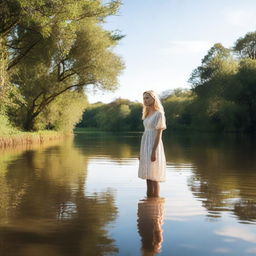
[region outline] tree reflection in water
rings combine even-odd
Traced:
[[[115,205],[113,192],[108,190],[88,195],[86,191],[87,167],[88,160],[86,155],[81,154],[71,143],[67,143],[60,146],[49,147],[38,150],[29,150],[21,152],[10,157],[8,162],[0,157],[0,255],[27,256],[36,256],[95,255],[99,255],[114,254],[118,252],[113,240],[109,234],[106,225],[115,220],[117,213]]]
[[[164,213],[164,206],[165,198],[151,197],[138,201],[138,206],[137,217],[138,215],[137,223],[138,231],[141,237],[142,246],[141,247],[141,252],[143,256],[155,255],[161,251],[162,244],[163,240],[163,229],[162,229]]]
[[[173,165],[180,165],[189,164],[192,168],[192,174],[188,179],[188,185],[192,192],[195,198],[199,200],[208,212],[208,221],[216,221],[220,220],[224,212],[232,212],[240,222],[245,222],[249,224],[255,224],[256,220],[256,171],[256,137],[246,136],[231,134],[227,135],[213,134],[186,135],[182,134],[182,136],[175,136],[166,139],[166,144],[170,145],[166,149],[166,155],[167,159],[171,159]],[[167,144],[170,139],[171,143]]]

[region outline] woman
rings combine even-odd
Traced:
[[[159,182],[165,181],[166,175],[166,162],[164,150],[162,140],[162,132],[166,127],[164,111],[163,107],[158,97],[154,91],[150,90],[143,93],[143,116],[142,114],[143,124],[145,129],[141,141],[139,160],[139,169],[138,174],[139,178],[146,179],[147,181],[147,196],[159,197],[160,189]]]

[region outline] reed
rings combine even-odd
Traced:
[[[23,145],[25,146],[33,144],[40,144],[48,142],[55,140],[59,140],[66,136],[72,136],[72,134],[64,133],[65,132],[49,131],[39,131],[37,132],[20,132],[16,134],[10,135],[0,135],[0,148],[16,147],[17,146]]]

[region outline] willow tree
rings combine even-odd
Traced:
[[[33,130],[36,118],[60,95],[69,91],[77,93],[84,94],[84,88],[89,85],[93,85],[104,90],[114,90],[118,84],[117,78],[123,68],[123,64],[119,56],[113,53],[113,48],[122,37],[116,31],[107,31],[102,26],[108,16],[117,13],[120,3],[119,1],[114,1],[104,4],[99,0],[83,0],[73,1],[45,0],[39,1],[18,0],[6,2],[10,14],[15,1],[15,7],[12,11],[16,13],[17,18],[15,21],[6,19],[6,24],[4,24],[2,33],[5,37],[6,45],[8,47],[9,61],[7,69],[10,74],[10,79],[14,87],[17,88],[21,96],[22,100],[15,98],[16,108],[9,109],[10,116],[13,116],[13,120],[19,120],[18,125],[22,126],[27,130]]]

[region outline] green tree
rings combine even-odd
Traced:
[[[191,90],[178,88],[173,90],[163,92],[161,97],[163,102],[163,104],[165,111],[167,126],[171,128],[170,129],[174,130],[178,130],[183,129],[190,126],[191,122],[191,114],[189,108],[194,97]]]
[[[99,127],[104,130],[113,131],[117,131],[128,130],[130,129],[130,125],[127,121],[127,119],[131,111],[129,105],[130,101],[123,99],[118,99],[108,104],[97,113],[96,118]]]
[[[129,105],[130,110],[131,110],[129,115],[126,120],[127,124],[129,124],[130,130],[133,131],[139,131],[143,130],[142,113],[142,104],[137,102],[131,102]]]
[[[216,130],[225,130],[226,120],[224,123],[223,115],[220,114],[224,106],[231,106],[233,102],[226,102],[232,99],[226,97],[226,93],[230,90],[230,82],[235,74],[237,73],[239,61],[235,60],[231,53],[231,50],[224,47],[220,44],[215,44],[208,52],[206,56],[203,58],[202,63],[198,68],[194,70],[189,80],[192,85],[192,90],[197,96],[193,105],[195,116],[193,123],[193,127],[199,126],[203,129]],[[237,113],[233,112],[234,117]],[[237,118],[233,117],[234,121]],[[234,111],[237,108],[233,108]]]
[[[44,128],[59,130],[69,132],[73,130],[75,124],[79,122],[82,116],[83,112],[88,105],[88,103],[83,91],[79,92],[73,92],[69,91],[62,94],[54,101],[45,108],[40,114],[37,119],[35,123],[35,128],[39,130],[46,129]]]
[[[77,127],[92,127],[96,128],[98,127],[97,122],[95,117],[96,117],[98,112],[103,108],[104,104],[100,102],[99,102],[97,103],[96,103],[89,105],[83,113],[81,121],[77,124]]]
[[[113,54],[113,48],[122,36],[115,32],[107,31],[101,27],[107,16],[114,14],[118,11],[120,1],[112,1],[106,4],[102,4],[101,0],[82,0],[71,2],[68,0],[61,1],[55,0],[45,1],[47,0],[39,1],[16,0],[18,1],[6,1],[4,8],[8,10],[9,15],[5,15],[2,25],[1,36],[5,38],[8,49],[9,61],[7,69],[9,71],[12,84],[18,91],[25,103],[16,99],[16,102],[19,106],[17,113],[24,122],[15,124],[29,130],[35,129],[36,118],[40,115],[51,102],[55,101],[58,96],[67,91],[73,92],[82,90],[88,85],[93,85],[105,90],[114,90],[117,86],[117,77],[123,68],[123,64],[119,56]],[[17,19],[11,18],[15,13]],[[8,111],[13,113],[16,111]]]
[[[245,58],[256,59],[256,32],[250,32],[245,35],[245,36],[240,38],[236,41],[234,46],[233,49],[240,57],[241,58]]]
[[[249,120],[248,123],[244,123],[245,129],[252,132],[256,130],[256,118],[255,114],[256,108],[256,60],[248,58],[246,59],[242,59],[239,64],[239,68],[237,73],[233,77],[233,78],[228,85],[226,93],[226,97],[234,102],[240,106],[244,109],[244,116]]]
[[[189,80],[192,85],[192,89],[199,97],[204,98],[208,98],[212,96],[219,95],[223,92],[223,88],[227,79],[228,79],[230,74],[236,72],[237,67],[237,63],[232,56],[229,49],[225,48],[219,43],[210,48],[207,54],[203,59],[201,65],[193,71]]]
[[[104,104],[100,102],[91,105],[87,108],[83,114],[83,117],[81,121],[76,127],[91,127],[98,128],[102,130],[115,131],[122,131],[126,130],[133,131],[138,131],[143,130],[142,117],[142,105],[137,102],[132,102],[128,100],[122,99],[118,99],[108,104]]]

